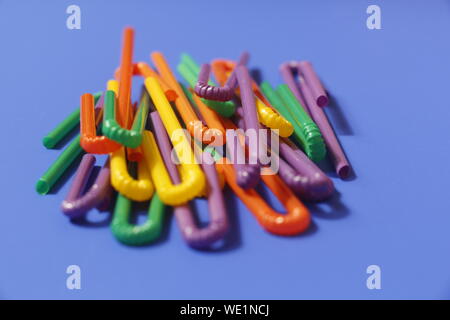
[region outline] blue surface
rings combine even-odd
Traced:
[[[0,1],[1,76],[0,80],[3,148],[1,159],[2,177],[0,184],[2,197],[0,244],[0,298],[58,298],[62,299],[93,298],[207,299],[226,298],[246,299],[355,298],[359,299],[400,298],[450,298],[450,257],[449,136],[450,110],[447,99],[450,47],[448,36],[450,25],[450,3],[446,1],[200,1]],[[40,139],[76,106],[81,93],[101,90],[119,62],[121,30],[127,24],[136,28],[135,60],[147,60],[152,50],[162,50],[174,68],[181,52],[188,52],[201,62],[217,57],[236,58],[244,48],[252,54],[250,66],[260,68],[264,79],[275,85],[282,82],[277,67],[286,60],[310,59],[337,102],[327,110],[358,177],[350,181],[334,180],[340,196],[313,208],[314,226],[304,235],[292,238],[277,237],[264,232],[239,200],[228,200],[233,227],[226,250],[215,252],[198,252],[186,247],[172,217],[162,240],[155,245],[142,248],[130,248],[117,243],[103,220],[107,217],[94,212],[89,218],[100,222],[96,227],[71,224],[59,211],[59,206],[68,189],[68,182],[55,195],[39,196],[34,191],[35,182],[60,152],[44,150]],[[68,30],[65,26],[67,5],[78,4],[82,11],[82,30]],[[82,290],[66,290],[66,266],[78,264],[82,270]],[[380,265],[382,272],[382,290],[366,289],[366,267],[372,264]],[[379,4],[382,11],[382,30],[367,30],[366,24],[368,4]]]

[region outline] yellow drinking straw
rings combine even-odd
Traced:
[[[205,176],[198,163],[184,130],[181,126],[157,79],[148,76],[145,81],[145,86],[149,93],[161,118],[165,128],[169,136],[180,164],[179,168],[182,182],[177,185],[173,185],[160,154],[155,140],[150,131],[145,132],[143,141],[144,157],[149,160],[147,163],[157,192],[162,202],[169,205],[178,205],[186,202],[201,194],[204,190],[206,183]]]

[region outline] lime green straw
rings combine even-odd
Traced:
[[[161,234],[164,220],[165,210],[165,206],[160,199],[156,192],[150,203],[147,219],[145,223],[141,225],[134,225],[129,222],[132,204],[131,200],[120,194],[118,194],[114,212],[114,216],[111,225],[111,229],[115,237],[121,242],[128,245],[136,245],[134,246],[143,245],[155,241]]]
[[[52,149],[71,131],[78,125],[80,118],[80,107],[75,110],[67,117],[60,123],[50,132],[43,138],[42,142],[44,146],[48,149]],[[103,92],[98,92],[94,94],[94,103],[97,103]]]
[[[321,161],[326,156],[326,147],[320,131],[317,126],[309,116],[286,84],[282,84],[277,87],[277,92],[294,117],[300,124],[303,130],[304,140],[301,141],[304,150],[308,157],[315,162]]]
[[[36,191],[41,195],[47,194],[54,185],[69,167],[84,151],[80,145],[80,135],[77,135],[70,143],[61,153],[55,161],[50,167],[43,175],[38,181],[36,185]]]

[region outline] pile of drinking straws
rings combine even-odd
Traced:
[[[69,192],[62,204],[62,212],[71,219],[81,219],[93,208],[105,211],[110,209],[115,198],[111,228],[114,235],[121,242],[130,245],[144,245],[156,240],[162,231],[166,206],[171,206],[183,237],[190,246],[196,248],[208,247],[225,236],[229,227],[223,188],[227,185],[241,200],[265,230],[274,234],[288,236],[304,232],[310,224],[310,213],[300,200],[319,201],[330,197],[334,191],[333,183],[315,164],[323,159],[328,151],[339,176],[344,179],[349,173],[350,166],[322,108],[327,105],[328,99],[323,87],[309,62],[291,62],[283,64],[280,69],[286,83],[274,88],[265,81],[259,86],[251,77],[246,66],[249,56],[245,52],[237,62],[221,59],[217,59],[200,67],[189,55],[183,54],[177,69],[186,82],[186,86],[178,82],[162,54],[157,52],[150,54],[157,71],[144,62],[132,63],[134,30],[125,28],[120,66],[115,73],[115,79],[107,81],[107,90],[92,95],[88,93],[81,96],[81,105],[42,140],[47,149],[53,148],[80,124],[80,132],[61,153],[54,163],[37,182],[36,189],[39,194],[47,194],[70,166],[83,155]],[[208,201],[209,225],[199,228],[189,203],[195,197],[206,197]],[[285,208],[286,214],[274,211],[254,189],[261,180],[273,193]],[[150,201],[147,219],[142,225],[131,224],[132,202]],[[131,85],[133,76],[144,77],[144,84],[139,101],[136,105],[131,102]],[[86,190],[96,160],[94,154],[107,154],[108,158],[92,185]],[[257,135],[257,149],[251,148],[249,137],[244,133],[252,132],[269,132],[270,139]],[[261,150],[279,165],[277,172],[261,160]],[[209,79],[211,70],[220,86]],[[274,148],[274,135],[279,148]]]

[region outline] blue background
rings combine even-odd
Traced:
[[[0,161],[1,168],[0,297],[5,299],[20,298],[92,299],[97,298],[204,299],[269,299],[336,298],[341,299],[450,298],[450,253],[449,138],[450,110],[448,102],[450,3],[446,1],[348,1],[241,1],[11,1],[0,1],[0,68],[1,118],[0,133],[4,140]],[[67,192],[70,180],[53,195],[39,196],[34,190],[35,182],[58,155],[58,150],[45,150],[41,143],[42,137],[77,106],[80,94],[102,90],[119,62],[122,29],[127,24],[136,28],[135,61],[148,60],[151,50],[161,50],[174,68],[182,52],[189,52],[201,63],[216,57],[236,58],[246,48],[251,54],[251,67],[261,68],[262,78],[275,85],[282,82],[277,67],[286,60],[311,60],[336,101],[327,110],[357,175],[348,182],[333,178],[339,194],[326,203],[311,206],[314,223],[309,231],[299,237],[283,238],[265,233],[239,200],[228,197],[232,230],[223,249],[216,252],[199,252],[186,247],[170,214],[163,238],[156,245],[140,248],[127,247],[118,243],[109,231],[107,214],[91,213],[88,217],[94,224],[74,224],[61,214],[59,206]],[[66,287],[66,267],[73,263],[82,268],[82,289],[70,291]],[[371,4],[379,4],[382,11],[382,30],[366,29],[366,7]],[[82,15],[82,30],[67,30],[65,9],[71,4],[80,5]],[[382,290],[366,289],[366,268],[373,263],[382,268]],[[206,203],[197,201],[203,216]]]

